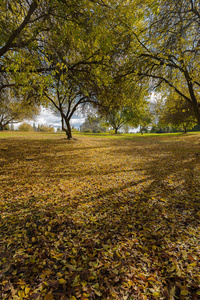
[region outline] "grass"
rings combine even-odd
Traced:
[[[69,142],[64,134],[5,132],[0,132],[0,207],[1,211],[0,224],[0,299],[86,300],[91,299],[139,299],[143,300],[160,299],[198,299],[200,294],[200,211],[200,148],[200,134],[152,135],[127,135],[111,136],[78,134]]]

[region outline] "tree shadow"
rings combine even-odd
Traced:
[[[169,299],[174,287],[174,294],[179,300],[184,286],[191,297],[195,297],[198,286],[198,275],[199,269],[197,247],[199,240],[198,228],[200,224],[199,220],[200,198],[199,190],[200,184],[199,178],[200,160],[194,155],[196,147],[191,150],[190,145],[178,144],[178,149],[176,144],[150,143],[145,149],[142,144],[135,144],[134,141],[126,142],[124,147],[118,141],[103,143],[101,150],[95,154],[107,151],[107,157],[117,163],[116,170],[106,163],[98,168],[98,174],[94,169],[88,170],[92,162],[100,163],[101,157],[96,157],[87,151],[99,150],[98,146],[93,145],[89,147],[82,145],[67,149],[67,153],[63,153],[64,141],[46,143],[42,142],[23,143],[14,141],[5,156],[9,160],[2,175],[18,173],[22,178],[21,186],[32,182],[33,178],[24,178],[23,171],[28,177],[28,168],[35,172],[41,164],[42,171],[33,179],[39,182],[39,175],[44,182],[47,176],[54,179],[50,183],[49,189],[42,194],[45,184],[41,188],[38,194],[22,194],[14,199],[12,188],[6,193],[5,204],[2,208],[0,242],[2,265],[1,279],[9,283],[3,286],[4,293],[11,291],[13,286],[19,292],[19,280],[24,281],[36,295],[42,293],[39,287],[43,286],[43,296],[51,290],[56,300],[65,295],[67,300],[72,296],[79,298],[80,293],[87,293],[90,299],[123,299],[124,296],[142,299],[142,292],[150,299],[156,299],[156,294],[165,299]],[[61,180],[77,178],[77,185],[86,180],[86,175],[90,175],[88,182],[94,178],[96,172],[97,180],[102,178],[103,186],[86,189],[81,187],[81,192],[68,196],[67,191],[68,186],[64,188],[64,192],[59,192],[58,188]],[[70,177],[61,173],[69,164],[62,166],[62,162],[77,159],[77,163],[87,158],[86,169],[81,162]],[[112,174],[114,184],[107,184],[108,174]],[[120,174],[128,176],[122,181],[117,179]],[[59,283],[60,273],[65,283]],[[131,178],[135,173],[139,174],[138,178]],[[54,156],[60,151],[61,157]],[[6,189],[7,181],[2,186]],[[55,173],[51,177],[50,171]],[[142,170],[144,176],[140,176]],[[120,156],[122,160],[117,161]]]

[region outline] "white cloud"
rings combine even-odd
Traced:
[[[42,107],[39,115],[35,117],[35,119],[31,121],[25,121],[28,123],[32,125],[33,125],[34,122],[36,127],[39,125],[37,124],[44,125],[49,125],[55,128],[56,130],[59,126],[61,129],[61,120],[60,116],[56,116],[52,111],[43,107]],[[72,116],[71,123],[71,125],[75,127],[75,128],[79,128],[80,126],[85,120],[86,119],[81,116],[79,116],[75,114],[73,118]],[[16,130],[21,123],[18,123],[14,126]]]

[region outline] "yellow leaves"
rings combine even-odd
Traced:
[[[67,281],[63,278],[59,278],[61,279],[58,279],[59,284],[66,284]]]
[[[44,279],[52,274],[52,271],[50,270],[43,270],[41,276],[40,274],[40,278]]]
[[[44,300],[53,300],[53,296],[52,293],[47,293],[49,294],[45,295]]]
[[[198,265],[196,264],[198,263],[194,262],[187,265],[187,271],[189,272],[193,271],[193,269]]]
[[[83,296],[79,299],[84,300],[89,300],[89,297],[88,299],[89,295],[87,296],[86,297],[83,293]]]
[[[24,291],[26,296],[27,295],[28,295],[31,289],[31,288],[26,286]]]
[[[25,298],[28,299],[26,298],[30,295],[31,289],[31,288],[27,286],[20,286],[21,290],[18,291],[18,297],[19,295],[20,299],[24,299]]]
[[[200,290],[197,290],[196,295],[200,296]]]
[[[160,293],[159,292],[156,292],[152,293],[153,296],[157,298],[158,297],[160,297]]]
[[[57,275],[58,277],[62,277],[63,276],[62,273],[58,272]]]
[[[186,290],[181,290],[181,295],[183,296],[187,296],[189,294],[188,290],[184,289]]]
[[[162,198],[160,198],[160,201],[164,202],[168,201],[166,199]]]
[[[18,297],[19,295],[20,299],[22,299],[26,296],[25,295],[24,291],[18,291]]]
[[[135,282],[131,280],[128,280],[126,284],[127,284],[128,288],[130,288],[134,286],[135,286]]]
[[[6,166],[9,177],[3,177],[0,197],[3,201],[4,219],[0,218],[0,237],[6,240],[5,246],[1,245],[6,254],[0,263],[0,267],[3,271],[1,288],[8,297],[19,300],[28,299],[33,295],[41,300],[54,300],[58,291],[64,294],[69,287],[74,299],[89,300],[91,291],[94,297],[121,299],[121,293],[133,293],[143,300],[165,298],[164,292],[168,295],[168,299],[174,300],[177,293],[179,298],[190,297],[191,293],[198,284],[199,262],[199,232],[196,224],[198,213],[197,197],[199,185],[199,164],[195,161],[194,179],[197,191],[191,195],[184,189],[186,172],[190,164],[182,160],[185,153],[192,153],[191,138],[176,137],[170,142],[171,137],[153,138],[148,137],[148,141],[97,139],[77,136],[77,141],[66,142],[62,134],[44,140],[44,135],[37,140],[33,133],[30,140],[23,140],[27,145],[26,149],[20,148],[20,143],[15,145],[14,150],[19,152],[15,164],[13,159],[9,162],[10,152],[7,158],[11,169]],[[32,164],[19,157],[27,157],[27,150],[34,159],[33,169],[34,177],[26,169],[20,170],[25,165],[27,169]],[[168,179],[180,183],[170,190]],[[116,283],[117,289],[112,290],[106,282]],[[13,177],[17,183],[10,187],[9,180]],[[2,139],[0,148],[5,146]],[[12,290],[9,282],[14,282]],[[169,278],[174,287],[165,278]],[[183,144],[183,139],[189,141]],[[183,277],[186,283],[183,287]],[[184,297],[183,293],[189,293]]]
[[[17,283],[18,285],[22,286],[26,285],[26,282],[25,281],[20,279]]]
[[[100,297],[101,295],[102,297],[102,293],[100,291],[96,290],[94,290],[95,294]]]
[[[195,262],[193,263],[191,263],[190,266],[195,267],[197,266],[197,263]]]

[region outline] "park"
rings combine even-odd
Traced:
[[[8,132],[4,131],[0,136],[1,187],[0,192],[1,205],[0,232],[1,266],[1,287],[2,299],[145,299],[198,299],[200,293],[199,284],[200,264],[199,232],[200,220],[200,160],[199,154],[200,137],[199,133],[193,134],[130,135],[107,136],[78,134],[71,140],[67,140],[65,133],[40,133]]]
[[[195,0],[1,0],[0,29],[0,299],[5,300],[200,300],[200,63],[200,2]]]

